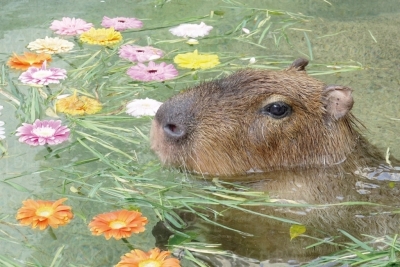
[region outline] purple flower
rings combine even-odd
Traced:
[[[54,68],[47,69],[46,66],[46,61],[45,61],[42,66],[41,68],[33,67],[29,67],[27,71],[23,72],[18,78],[21,82],[25,84],[42,85],[47,85],[51,83],[60,83],[60,81],[59,80],[67,78],[66,73],[66,69]]]
[[[158,65],[154,62],[150,61],[147,66],[142,63],[138,63],[138,65],[132,67],[127,70],[127,73],[132,79],[142,81],[162,81],[172,79],[178,75],[178,72],[172,64],[167,64],[163,62]]]
[[[67,140],[71,131],[66,126],[62,126],[60,120],[55,121],[53,120],[45,120],[41,121],[37,119],[33,124],[29,124],[25,123],[17,129],[16,136],[20,136],[19,141],[24,142],[30,145],[35,146],[48,144],[53,145],[59,144]]]
[[[118,17],[114,18],[109,18],[105,16],[104,15],[101,25],[106,28],[108,28],[113,27],[115,30],[120,31],[128,29],[137,28],[141,28],[143,25],[142,21],[139,20],[135,18]]]
[[[161,58],[163,55],[163,51],[159,49],[149,46],[141,47],[143,46],[131,45],[125,45],[120,48],[120,49],[118,53],[121,58],[134,62],[143,62],[155,60]]]
[[[61,21],[57,20],[53,21],[50,27],[51,30],[55,31],[56,34],[65,35],[77,35],[87,31],[94,26],[93,25],[92,23],[87,23],[87,22],[83,20],[78,18],[78,19],[66,17],[63,17]]]

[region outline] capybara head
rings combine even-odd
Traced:
[[[167,100],[159,109],[152,124],[151,135],[151,146],[164,164],[203,174],[218,175],[228,175],[243,174],[255,171],[266,171],[331,166],[344,162],[355,147],[359,136],[354,127],[354,119],[350,112],[353,102],[350,88],[336,85],[327,86],[322,82],[307,75],[305,71],[308,60],[298,59],[287,69],[283,71],[244,69],[224,78],[202,83]]]

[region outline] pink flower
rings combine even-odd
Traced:
[[[35,146],[48,144],[53,145],[59,144],[67,140],[71,131],[66,126],[62,126],[60,120],[55,121],[53,120],[45,120],[41,121],[37,119],[33,124],[29,124],[25,123],[17,129],[16,136],[20,136],[19,141],[24,142],[30,145]]]
[[[57,20],[53,21],[50,27],[56,34],[65,35],[77,35],[87,31],[94,26],[92,23],[87,23],[87,22],[83,20],[78,18],[78,19],[66,17],[63,17],[61,21]]]
[[[141,62],[143,62],[155,60],[161,58],[163,55],[163,51],[150,46],[145,46],[145,47],[134,45],[125,45],[120,48],[119,52],[119,56],[124,59],[134,62],[136,61]]]
[[[101,25],[106,28],[108,28],[113,27],[115,30],[120,31],[128,29],[137,28],[141,28],[143,25],[142,21],[139,20],[135,18],[118,17],[114,18],[109,18],[105,16],[104,15]]]
[[[154,62],[150,61],[147,66],[141,63],[128,69],[127,73],[132,79],[142,81],[162,81],[172,79],[178,75],[178,72],[172,64],[167,65],[164,61],[158,65]]]
[[[67,78],[66,73],[66,69],[54,68],[47,69],[46,66],[46,61],[45,61],[42,66],[41,68],[33,67],[29,67],[27,71],[23,72],[18,78],[21,82],[25,84],[42,85],[47,85],[51,83],[60,83],[60,81],[59,80]]]

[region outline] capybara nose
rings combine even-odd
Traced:
[[[164,133],[170,138],[175,139],[179,139],[185,136],[186,132],[186,131],[185,127],[176,123],[165,123],[163,127]]]

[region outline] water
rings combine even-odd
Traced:
[[[194,47],[189,47],[183,43],[163,42],[175,38],[167,33],[167,29],[191,18],[197,18],[210,14],[211,10],[224,11],[224,16],[217,15],[203,20],[214,27],[211,37],[198,46],[199,51],[219,54],[224,64],[235,54],[247,60],[236,59],[225,68],[230,71],[236,67],[247,66],[249,57],[257,57],[257,65],[268,63],[267,56],[277,59],[290,61],[298,57],[311,57],[306,38],[309,38],[312,49],[312,60],[308,71],[327,70],[326,65],[362,65],[364,69],[359,71],[318,76],[326,83],[350,86],[354,91],[355,105],[352,112],[367,126],[366,137],[384,152],[388,147],[393,155],[400,159],[400,143],[398,137],[400,110],[398,103],[400,94],[398,77],[400,54],[398,42],[398,26],[400,22],[400,10],[399,1],[344,1],[292,1],[246,1],[244,6],[234,6],[228,1],[201,1],[173,0],[162,5],[162,1],[100,1],[96,0],[76,1],[10,1],[0,0],[0,61],[3,65],[13,52],[22,53],[29,42],[54,34],[48,28],[51,22],[64,16],[81,18],[99,25],[102,17],[133,16],[143,20],[146,29],[166,27],[152,30],[129,33],[128,37],[143,45],[150,43],[167,51],[193,51]],[[58,248],[62,248],[62,266],[111,266],[119,261],[120,256],[128,251],[124,242],[113,240],[105,242],[104,238],[92,236],[86,226],[95,214],[127,206],[120,198],[110,196],[110,191],[94,191],[92,187],[114,188],[117,183],[102,162],[73,166],[73,162],[94,156],[80,146],[73,146],[61,155],[61,159],[46,158],[47,150],[41,147],[33,148],[18,142],[13,132],[21,123],[12,102],[0,95],[0,105],[4,106],[0,119],[6,122],[7,139],[1,142],[7,151],[0,160],[1,183],[0,188],[0,238],[0,256],[4,255],[21,263],[37,261],[43,266],[49,266]],[[266,49],[231,39],[213,38],[231,30],[250,14],[248,7],[276,9],[299,13],[309,16],[305,21],[289,27],[285,30],[291,44],[282,39],[277,48],[272,35],[267,35],[261,43]],[[15,214],[22,201],[28,198],[55,199],[66,195],[69,199],[67,204],[73,206],[75,218],[70,225],[56,229],[56,241],[46,232],[33,231],[29,228],[17,225]],[[129,154],[137,154],[139,162],[133,162],[129,173],[135,175],[150,172],[145,178],[173,179],[187,183],[197,184],[195,179],[176,171],[155,170],[159,161],[150,151],[148,143],[135,131],[133,137],[141,143],[137,145],[113,143]],[[234,239],[229,239],[231,234],[221,231],[222,240],[227,240],[222,248],[234,250],[238,254],[262,260],[268,259],[270,251],[278,250],[274,257],[288,259],[294,254],[291,250],[280,250],[281,246],[265,247],[249,242],[245,236],[235,235]],[[128,91],[125,87],[122,95],[131,98],[148,96],[161,101],[199,80],[210,78],[222,71],[198,73],[198,80],[187,80],[168,83],[171,89],[159,84],[153,89]],[[286,233],[278,233],[282,228],[279,222],[265,221],[270,226],[257,228],[257,233],[266,238],[280,240]],[[154,246],[155,240],[150,230],[130,239],[138,247],[146,251]],[[148,135],[150,119],[128,120]],[[149,207],[141,207],[151,222],[147,228],[151,230],[158,220]],[[207,235],[210,229],[204,229],[200,241],[218,241]],[[244,26],[250,30],[255,30],[255,20],[249,20]],[[106,88],[104,94],[116,94],[119,90]],[[297,249],[302,247],[301,238],[293,242]],[[19,74],[11,70],[9,76],[15,81]],[[60,60],[54,59],[62,68],[69,65]],[[115,161],[120,160],[128,165],[126,158],[116,156]],[[68,173],[61,167],[72,163]],[[260,35],[247,39],[257,43]],[[80,194],[72,193],[71,188],[81,190]],[[275,22],[279,25],[280,17],[272,17]],[[71,83],[80,87],[80,80]],[[319,250],[311,255],[317,258]],[[169,59],[175,54],[171,52]]]

